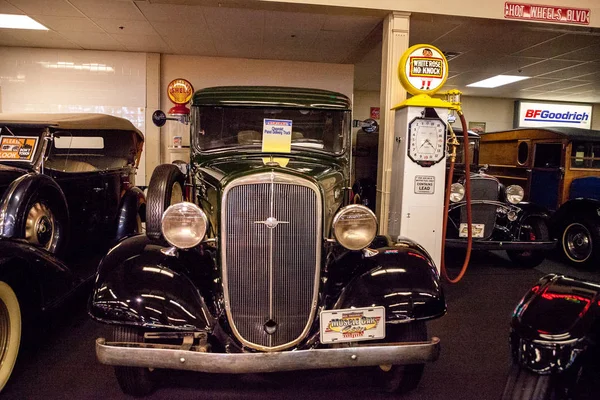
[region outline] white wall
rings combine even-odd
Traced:
[[[94,112],[110,114],[128,119],[144,133],[145,127],[146,85],[146,53],[132,53],[118,52],[0,47],[0,83],[2,112]],[[143,155],[135,183],[144,185],[145,160]]]
[[[161,55],[161,109],[167,112],[173,105],[166,95],[166,87],[171,80],[178,78],[184,78],[191,82],[195,90],[213,86],[244,85],[253,85],[303,87],[330,90],[342,93],[351,98],[353,93],[354,65],[266,60],[170,55]],[[183,136],[183,145],[189,145],[189,136],[183,126],[175,127],[176,123],[169,123],[161,129],[162,157],[164,163],[176,158],[184,159],[184,154],[180,153],[174,154],[168,148],[174,134]]]

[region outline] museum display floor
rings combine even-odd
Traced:
[[[476,254],[464,279],[457,286],[444,284],[448,305],[448,315],[428,324],[429,334],[441,338],[442,348],[440,360],[426,366],[424,375],[418,389],[402,397],[404,399],[439,399],[484,400],[500,398],[510,364],[508,341],[509,322],[513,308],[528,288],[545,273],[556,272],[600,282],[600,272],[578,270],[554,260],[547,260],[534,270],[515,268],[502,252]],[[98,364],[94,352],[94,339],[109,332],[105,326],[92,322],[85,312],[85,294],[76,298],[76,305],[61,310],[59,315],[52,319],[52,327],[45,332],[39,332],[39,346],[30,349],[21,357],[11,380],[1,395],[2,399],[119,399],[128,397],[121,393],[111,367]],[[361,370],[303,371],[261,375],[211,375],[171,371],[159,374],[160,386],[148,399],[350,399],[381,399],[390,397],[378,392],[369,379],[369,374]],[[590,398],[598,398],[600,391],[593,393],[590,388]]]

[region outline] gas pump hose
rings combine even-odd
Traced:
[[[454,284],[459,282],[463,277],[466,272],[469,263],[472,247],[472,221],[471,198],[470,171],[470,164],[468,148],[469,148],[469,140],[467,126],[463,113],[459,110],[458,113],[461,122],[463,133],[463,159],[465,166],[465,198],[467,210],[467,248],[464,262],[458,275],[454,278],[450,278],[445,263],[445,241],[447,229],[449,207],[452,181],[456,152],[456,147],[452,152],[444,203],[444,217],[442,235],[442,242],[441,273],[447,281]],[[455,138],[453,131],[451,136]]]

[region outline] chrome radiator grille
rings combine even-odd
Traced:
[[[321,225],[322,215],[320,194],[316,186],[307,181],[280,174],[268,173],[239,179],[231,183],[225,190],[222,211],[222,240],[223,280],[227,315],[234,333],[244,345],[261,350],[276,350],[292,346],[306,336],[315,315],[318,290],[321,244]]]
[[[484,224],[484,235],[483,239],[488,239],[493,232],[496,219],[496,212],[497,206],[492,204],[472,204],[472,224]],[[498,201],[499,186],[497,181],[493,179],[484,178],[482,179],[472,179],[471,184],[472,200],[481,200]],[[462,206],[460,222],[463,223],[467,222],[466,208]]]

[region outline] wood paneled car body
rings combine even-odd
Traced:
[[[350,101],[345,95],[324,90],[275,87],[216,87],[195,92],[191,109],[191,163],[181,169],[172,164],[160,165],[153,174],[148,191],[147,234],[127,239],[112,249],[100,265],[89,312],[94,319],[114,326],[114,338],[96,340],[96,352],[101,363],[114,365],[119,384],[126,393],[142,395],[153,390],[153,368],[185,369],[209,373],[243,373],[369,366],[387,391],[400,391],[414,388],[422,375],[424,363],[438,358],[439,339],[428,339],[424,321],[444,315],[446,307],[436,267],[425,249],[406,238],[394,244],[388,237],[376,235],[377,217],[364,205],[350,204]],[[268,134],[285,136],[291,146],[287,152],[270,147]]]
[[[565,257],[573,263],[598,265],[600,261],[600,131],[577,128],[558,127],[554,128],[530,128],[482,134],[480,149],[480,161],[489,165],[489,171],[507,185],[518,184],[524,188],[525,200],[545,207],[553,213],[550,222],[550,235],[556,238]]]
[[[32,326],[33,319],[61,304],[77,288],[92,277],[100,259],[111,245],[120,239],[139,231],[145,202],[143,192],[134,186],[135,170],[140,157],[144,138],[140,131],[125,119],[99,114],[0,114],[0,387],[1,391],[10,376],[18,354],[22,332],[40,328]]]

